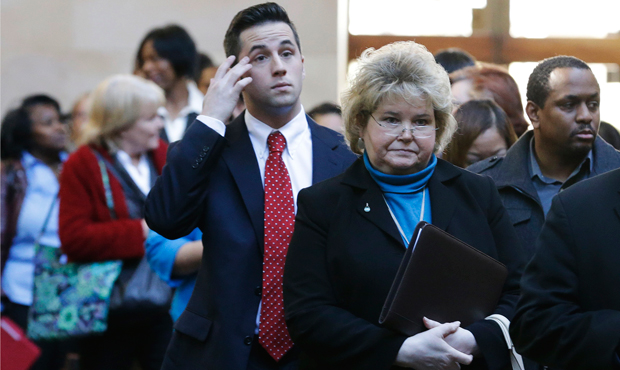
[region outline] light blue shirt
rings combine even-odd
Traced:
[[[15,303],[28,306],[32,305],[32,296],[34,276],[34,244],[42,229],[46,217],[57,196],[59,188],[59,183],[52,169],[29,153],[23,152],[21,162],[26,174],[28,184],[18,219],[17,228],[2,277],[2,288],[9,299]],[[56,201],[46,228],[40,239],[40,244],[55,247],[60,247],[58,232],[58,201]],[[61,162],[65,161],[68,155],[63,152],[60,156]]]
[[[171,240],[167,239],[153,231],[150,232],[145,244],[146,252],[146,256],[150,266],[162,280],[169,284],[171,287],[176,289],[171,305],[170,315],[175,322],[185,309],[193,291],[196,280],[196,274],[191,275],[179,278],[172,278],[172,272],[176,255],[179,250],[185,243],[202,240],[202,232],[197,228],[192,231],[189,235],[175,240]]]
[[[591,149],[585,159],[581,162],[564,182],[544,176],[535,157],[534,142],[533,136],[530,143],[530,172],[532,181],[542,205],[545,216],[545,218],[550,209],[553,197],[564,189],[579,181],[589,178],[592,171],[593,161],[593,155]]]

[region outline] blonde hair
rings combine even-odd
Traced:
[[[438,129],[435,141],[435,153],[441,153],[450,141],[457,127],[457,123],[451,114],[452,108],[451,90],[448,75],[440,65],[436,63],[434,57],[424,46],[411,41],[394,43],[386,45],[377,50],[370,48],[364,51],[358,60],[360,68],[342,97],[343,107],[343,117],[346,137],[353,152],[363,154],[358,145],[358,141],[372,113],[384,101],[399,96],[413,103],[413,99],[423,99],[432,104],[436,123]]]
[[[130,128],[140,117],[145,106],[159,107],[165,103],[165,96],[163,90],[154,83],[137,76],[126,74],[122,74],[109,77],[99,84],[90,96],[90,107],[88,120],[83,127],[79,144],[93,144],[108,146],[124,131]]]

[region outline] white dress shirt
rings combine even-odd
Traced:
[[[131,157],[125,152],[119,149],[116,155],[117,159],[127,172],[140,190],[146,195],[148,194],[151,188],[151,177],[150,168],[146,154],[142,155],[137,166],[133,164]]]
[[[300,190],[312,185],[312,143],[311,134],[303,107],[302,106],[300,112],[289,122],[278,130],[272,128],[254,117],[246,110],[244,118],[259,167],[262,181],[264,187],[265,168],[269,153],[267,142],[268,137],[273,131],[280,131],[285,138],[287,144],[282,156],[291,180],[295,206],[295,212],[297,212],[297,196]],[[224,136],[226,128],[225,124],[219,120],[208,116],[201,115],[196,118],[220,134]],[[259,305],[256,321],[255,333],[258,334],[260,319],[261,306]]]
[[[168,111],[164,106],[158,108],[157,113],[164,119],[164,128],[169,142],[179,141],[182,138],[187,126],[187,116],[191,113],[200,114],[202,107],[204,96],[193,81],[188,81],[187,85],[188,95],[188,105],[182,109],[174,120],[172,120]]]
[[[284,162],[287,168],[291,181],[296,213],[297,209],[297,198],[298,192],[302,189],[312,185],[312,145],[311,134],[303,107],[302,107],[299,113],[288,123],[278,130],[272,128],[254,117],[246,110],[244,118],[259,167],[263,185],[264,187],[264,180],[266,163],[269,153],[267,142],[268,137],[273,131],[280,131],[285,138],[287,144],[282,156]],[[196,118],[223,136],[224,136],[226,128],[223,122],[211,117],[201,115]]]

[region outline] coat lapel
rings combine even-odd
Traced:
[[[439,159],[433,175],[430,179],[428,184],[431,206],[432,224],[446,231],[452,219],[456,209],[457,199],[451,190],[444,184],[455,177],[460,175],[460,172],[443,160]]]
[[[238,187],[255,232],[261,251],[264,251],[264,190],[255,153],[252,146],[244,119],[242,114],[228,126],[226,131],[227,147],[223,152],[222,156]]]
[[[360,158],[346,171],[342,183],[358,188],[362,192],[356,205],[355,206],[357,211],[360,215],[374,224],[380,229],[395,240],[400,245],[404,247],[402,239],[389,211],[382,193],[379,187],[371,177],[364,165],[363,159]]]
[[[501,166],[507,170],[498,173],[494,180],[498,189],[509,187],[513,188],[540,204],[540,200],[537,193],[530,176],[530,158],[529,154],[530,150],[530,142],[533,136],[533,131],[528,131],[510,148],[503,160]]]

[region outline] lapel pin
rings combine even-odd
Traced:
[[[364,212],[368,213],[371,210],[367,202],[366,205],[364,208]]]

